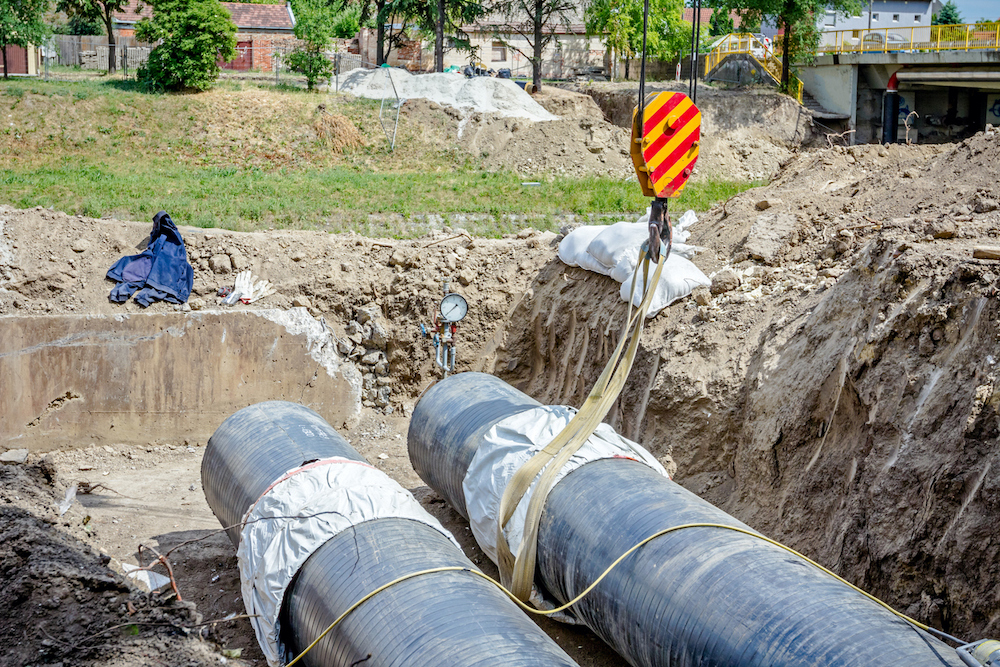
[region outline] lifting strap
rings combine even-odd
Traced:
[[[647,313],[658,283],[669,249],[663,245],[650,282],[649,275],[648,243],[644,243],[634,272],[625,325],[620,341],[593,389],[580,409],[562,431],[545,447],[532,456],[513,476],[504,491],[498,512],[497,535],[498,566],[502,582],[519,600],[529,601],[535,572],[538,526],[545,501],[560,470],[590,437],[606,415],[624,387],[634,361]],[[539,472],[543,472],[528,504],[522,539],[516,557],[511,552],[503,530]],[[633,302],[642,266],[643,298],[633,316]]]

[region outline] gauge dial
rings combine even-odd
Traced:
[[[466,315],[468,311],[468,304],[466,300],[462,295],[455,293],[449,293],[441,300],[440,307],[441,314],[444,320],[451,322],[456,322],[462,320]]]

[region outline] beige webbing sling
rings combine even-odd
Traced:
[[[519,599],[525,602],[529,600],[533,582],[536,559],[538,526],[545,501],[560,470],[590,437],[606,415],[619,395],[630,372],[638,347],[646,315],[659,281],[667,253],[661,250],[651,283],[648,279],[649,259],[644,246],[637,262],[629,298],[626,322],[621,339],[593,389],[580,409],[566,426],[546,447],[539,451],[516,472],[504,490],[498,514],[497,537],[498,565],[502,583]],[[536,477],[544,469],[528,505],[522,538],[516,558],[511,552],[503,531],[520,502]],[[643,299],[633,316],[633,303],[640,266],[642,266]]]

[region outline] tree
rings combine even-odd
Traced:
[[[44,13],[49,9],[49,0],[0,0],[0,50],[3,54],[4,78],[9,78],[9,71],[6,48],[8,45],[27,47],[32,44],[39,44],[48,36],[49,31],[44,21]]]
[[[588,32],[605,34],[605,45],[621,58],[625,59],[625,77],[629,77],[629,59],[641,56],[642,43],[644,0],[594,0],[585,10],[584,15]],[[647,53],[648,57],[665,58],[679,57],[683,50],[690,48],[690,25],[682,21],[683,0],[650,0],[650,5],[647,41]]]
[[[468,36],[461,30],[461,26],[475,22],[483,13],[482,4],[477,0],[388,0],[379,16],[379,22],[383,24],[392,21],[398,21],[404,26],[414,26],[422,33],[432,35],[435,47],[435,71],[444,71],[444,54],[447,49],[446,42],[446,35],[457,49],[471,50],[471,43]]]
[[[391,30],[388,51],[386,47],[385,23],[377,18],[382,15],[388,0],[360,0],[359,25],[376,29],[376,65],[382,65],[386,60],[393,45]],[[395,38],[398,42],[401,37],[401,29]]]
[[[136,39],[149,42],[161,42],[152,51],[146,64],[140,68],[138,76],[154,86],[169,90],[208,90],[219,76],[219,61],[231,61],[236,55],[236,28],[227,12],[217,0],[146,0],[153,8],[153,19],[143,19],[136,24]]]
[[[100,22],[105,28],[108,40],[108,74],[116,72],[116,39],[113,24],[114,15],[124,9],[128,4],[130,0],[58,0],[57,9],[66,13],[69,18],[84,23]]]
[[[306,76],[308,90],[313,90],[316,81],[322,78],[329,78],[333,71],[333,65],[325,53],[333,36],[333,11],[323,0],[297,0],[294,10],[296,16],[295,35],[303,44],[295,49],[289,56],[288,61],[291,69]]]
[[[53,33],[67,35],[91,35],[96,36],[104,34],[104,27],[102,22],[98,19],[93,19],[84,17],[74,16],[68,18],[67,22],[53,22],[52,27]]]
[[[782,90],[788,91],[792,62],[812,60],[819,42],[820,34],[818,27],[818,21],[828,10],[856,15],[861,13],[861,4],[859,0],[723,0],[725,11],[735,10],[739,12],[742,24],[761,23],[765,17],[774,17],[779,28],[783,29],[782,46],[782,63],[781,86]]]
[[[360,28],[360,8],[356,7],[344,7],[339,12],[335,12],[333,16],[332,26],[333,36],[339,39],[349,39],[356,36]]]
[[[963,20],[954,1],[955,0],[949,0],[943,4],[940,12],[936,14],[932,17],[932,25],[952,25],[961,24]]]
[[[707,5],[714,10],[710,19],[709,36],[722,36],[730,34],[734,31],[734,22],[729,11],[722,7],[720,2],[714,2]]]
[[[536,91],[541,91],[541,68],[543,51],[556,37],[556,29],[560,24],[569,25],[570,18],[575,8],[574,0],[493,0],[492,5],[487,7],[487,12],[500,17],[501,21],[493,25],[494,37],[508,48],[515,50],[531,62],[533,84]],[[526,41],[528,49],[522,48],[521,42],[513,42],[507,37],[512,33],[521,36]]]

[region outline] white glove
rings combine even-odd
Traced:
[[[234,292],[238,293],[240,301],[248,302],[252,297],[253,287],[251,271],[246,270],[238,273],[235,281]]]
[[[272,294],[276,291],[274,287],[268,280],[260,280],[255,283],[252,291],[253,291],[250,301],[252,303]]]

